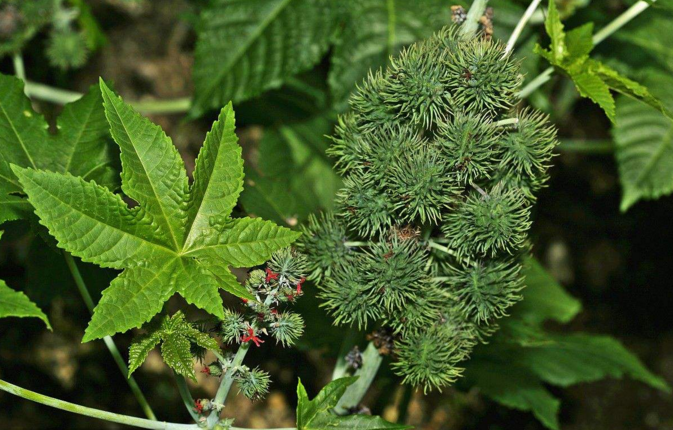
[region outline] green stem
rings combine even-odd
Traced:
[[[54,398],[31,391],[4,381],[0,379],[0,390],[19,397],[58,409],[98,419],[144,429],[157,430],[197,430],[201,428],[195,424],[182,424],[156,421],[119,414],[104,411],[79,405]],[[258,429],[259,430],[298,430],[294,428]],[[230,430],[249,430],[249,429],[237,427],[230,427]]]
[[[502,127],[510,125],[514,125],[518,124],[519,120],[518,118],[506,118],[508,119],[499,120],[493,124],[497,127]]]
[[[468,39],[474,36],[477,31],[479,23],[480,18],[483,16],[488,0],[474,0],[467,14],[465,22],[462,25],[460,31],[460,36],[464,39]]]
[[[199,428],[195,425],[191,425],[162,422],[118,414],[87,407],[64,401],[40,394],[0,380],[0,390],[35,402],[59,409],[78,414],[98,419],[145,429],[170,430],[186,429],[195,430]]]
[[[178,99],[139,101],[132,101],[128,103],[139,112],[147,114],[163,114],[182,113],[188,111],[191,105],[191,98],[176,98]],[[82,97],[81,93],[60,89],[37,83],[26,81],[25,86],[26,93],[29,97],[61,105],[75,101]]]
[[[648,2],[641,0],[636,3],[620,15],[605,27],[596,33],[593,37],[593,45],[597,45],[606,39],[648,8],[648,7],[657,0],[651,0]],[[518,97],[522,99],[525,98],[544,84],[549,81],[553,72],[553,67],[549,67],[534,79],[525,87],[519,92]]]
[[[146,416],[151,420],[157,419],[135,379],[129,375],[127,366],[116,345],[110,336],[105,336],[103,340],[119,369],[124,377]],[[68,253],[64,251],[63,254],[67,265],[75,282],[84,302],[90,313],[93,313],[94,307],[94,303],[73,257]]]
[[[175,378],[178,388],[179,392],[188,411],[194,421],[199,422],[199,414],[194,410],[195,402],[191,394],[186,382],[185,378],[181,375],[174,373]]]
[[[224,405],[225,401],[234,381],[234,376],[237,369],[242,363],[250,347],[250,343],[241,344],[231,364],[231,366],[227,371],[223,377],[214,399],[214,403]],[[221,409],[218,411],[213,411],[208,418],[207,423],[210,430],[216,425],[220,418]]]
[[[26,80],[24,63],[21,54],[18,52],[13,55],[13,65],[16,77],[24,81]]]
[[[530,19],[537,9],[542,0],[533,0],[528,7],[517,24],[510,37],[507,43],[505,50],[506,55],[510,53],[514,47],[523,30]]]
[[[557,149],[561,152],[590,153],[588,154],[608,154],[614,152],[614,144],[612,140],[606,139],[589,140],[569,139],[562,139]]]
[[[374,344],[371,341],[362,355],[363,361],[362,367],[355,372],[354,376],[359,376],[358,380],[348,387],[346,391],[339,401],[334,411],[339,414],[345,414],[350,409],[358,406],[371,385],[382,362],[383,358]]]
[[[365,247],[370,246],[374,243],[370,242],[362,241],[346,241],[345,243],[344,241],[344,246],[349,247]]]
[[[440,251],[450,255],[467,265],[474,265],[477,264],[466,257],[461,257],[454,251],[445,246],[441,245],[433,240],[429,240],[428,245],[429,247]],[[439,279],[438,277],[434,279]]]

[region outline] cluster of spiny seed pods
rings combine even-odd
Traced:
[[[309,259],[312,280],[318,284],[323,305],[338,324],[356,325],[359,329],[381,327],[392,329],[395,339],[393,368],[405,382],[428,390],[452,383],[461,373],[460,362],[466,359],[474,346],[495,329],[495,323],[519,299],[523,284],[521,258],[526,252],[531,208],[537,191],[544,185],[557,134],[544,115],[531,110],[515,110],[516,93],[521,81],[518,63],[507,54],[500,43],[478,36],[463,40],[456,29],[444,29],[429,39],[406,48],[387,69],[370,74],[350,101],[351,111],[340,117],[330,150],[345,186],[339,193],[336,213],[311,218],[300,244]]]

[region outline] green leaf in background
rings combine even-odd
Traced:
[[[43,27],[49,23],[54,13],[56,3],[52,0],[33,0],[29,1],[19,0],[3,0],[0,4],[0,12],[5,18],[3,19],[9,23],[4,25],[3,33],[0,38],[0,58],[5,55],[21,51],[25,44]]]
[[[36,317],[41,319],[45,324],[49,330],[53,330],[46,315],[23,293],[14,290],[8,287],[4,281],[0,279],[0,318],[11,317]],[[4,233],[0,230],[0,239]]]
[[[45,324],[49,330],[53,330],[45,314],[23,293],[13,290],[6,285],[4,281],[0,280],[0,318],[11,317],[36,317],[41,319]]]
[[[254,297],[232,281],[228,266],[248,267],[263,263],[274,251],[290,244],[299,234],[266,221],[248,218],[232,219],[230,215],[241,188],[243,173],[240,151],[234,131],[234,112],[230,105],[224,108],[207,137],[198,159],[193,184],[190,189],[182,160],[170,140],[162,130],[128,106],[101,81],[105,112],[114,137],[121,149],[122,171],[122,190],[140,206],[130,209],[120,196],[103,187],[75,176],[12,166],[42,223],[58,241],[58,245],[84,261],[111,268],[124,270],[103,293],[84,336],[84,342],[141,326],[161,310],[165,301],[177,292],[191,303],[221,318],[223,311],[219,288],[252,301]]]
[[[56,134],[49,134],[47,124],[42,116],[33,110],[30,100],[25,95],[23,82],[17,78],[0,74],[0,145],[4,149],[0,161],[0,224],[5,221],[28,216],[30,212],[30,205],[27,200],[16,195],[22,192],[20,185],[9,164],[27,167],[77,175],[112,189],[116,188],[117,174],[112,164],[113,152],[109,140],[109,127],[105,118],[100,91],[97,87],[93,87],[80,99],[65,106],[58,120]]]
[[[528,258],[524,265],[524,274],[526,281],[526,287],[524,291],[525,298],[513,308],[513,316],[531,323],[541,323],[547,320],[552,320],[562,323],[569,323],[581,310],[582,306],[580,302],[565,291],[558,283],[542,266],[535,258]]]
[[[326,53],[337,23],[336,4],[329,0],[250,0],[242,2],[238,0],[216,0],[202,13],[196,49],[194,71],[195,97],[192,115],[197,116],[209,109],[218,109],[229,101],[238,102],[259,94],[266,90],[279,87],[290,76],[307,70],[314,66]]]
[[[589,54],[593,48],[592,35],[593,26],[589,23],[565,33],[556,8],[554,0],[549,0],[549,8],[545,28],[552,41],[548,50],[537,45],[535,51],[550,62],[555,67],[565,72],[574,82],[581,96],[591,99],[602,108],[610,120],[615,123],[615,102],[611,90],[640,101],[653,107],[672,119],[673,113],[649,92],[647,88],[621,75],[615,70],[595,60],[589,59]]]
[[[447,3],[443,0],[418,0],[413,2],[405,0],[360,0],[346,2],[347,10],[346,25],[332,53],[330,70],[328,80],[334,103],[338,110],[345,110],[349,96],[369,73],[387,65],[390,56],[395,55],[405,46],[428,37],[441,28],[451,23],[451,5],[458,2]]]
[[[623,212],[641,199],[655,199],[673,192],[673,121],[656,109],[625,97],[619,97],[617,101],[617,121],[612,131],[615,142],[615,152],[623,193],[621,206]],[[673,109],[673,79],[670,74],[652,71],[645,80],[650,87],[656,90],[658,96]]]
[[[325,117],[317,117],[308,121],[266,129],[259,145],[258,174],[254,173],[250,174],[241,198],[242,203],[248,212],[290,225],[305,221],[310,213],[332,208],[335,194],[341,186],[341,178],[332,170],[332,163],[325,153],[330,142],[326,136],[332,131],[333,123]]]
[[[511,317],[503,320],[500,331],[487,344],[477,347],[466,367],[465,384],[478,387],[484,395],[506,406],[532,412],[546,427],[554,430],[559,428],[558,413],[560,402],[546,389],[545,384],[565,387],[573,384],[595,381],[609,377],[618,378],[628,376],[663,391],[669,392],[670,388],[664,380],[654,375],[631,353],[616,340],[607,336],[597,336],[585,334],[554,334],[546,332],[542,325],[547,319],[567,324],[581,309],[580,303],[565,292],[537,261],[531,259],[525,264],[526,287],[523,291],[524,299],[513,308]]]
[[[162,356],[166,364],[179,374],[196,380],[191,349],[192,344],[208,350],[219,351],[219,345],[215,339],[193,327],[185,318],[183,312],[177,312],[172,317],[164,316],[157,323],[149,327],[147,333],[134,338],[129,350],[129,376],[143,363],[152,349],[162,342],[161,349]]]
[[[389,422],[377,416],[356,414],[345,416],[339,416],[332,411],[349,386],[356,381],[358,377],[347,377],[333,381],[323,388],[313,400],[309,400],[308,394],[299,379],[297,389],[298,400],[296,414],[297,418],[297,430],[318,430],[331,429],[338,430],[345,429],[372,430],[382,430],[386,429],[397,430],[409,429],[413,427]]]

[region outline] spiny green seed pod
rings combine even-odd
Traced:
[[[429,128],[438,121],[446,119],[452,103],[452,96],[446,85],[446,69],[443,64],[447,51],[442,51],[439,58],[433,58],[425,54],[426,47],[421,44],[416,44],[402,51],[398,57],[392,59],[382,91],[385,102],[395,112],[398,119],[408,120],[415,124],[422,124],[425,128]]]
[[[500,146],[503,152],[500,162],[500,168],[510,173],[511,177],[522,177],[527,178],[533,191],[537,191],[546,180],[550,161],[553,155],[553,150],[557,144],[556,135],[556,130],[549,124],[547,115],[530,109],[525,109],[516,116],[518,120],[513,131],[508,133],[501,139]]]
[[[491,42],[485,42],[478,37],[459,44],[444,61],[447,77],[448,89],[451,93],[456,107],[471,112],[479,112],[483,114],[495,114],[512,106],[516,98],[516,92],[521,82],[521,76],[519,72],[519,64],[504,56],[502,47],[499,43]],[[443,39],[452,37],[440,32],[435,38]],[[433,44],[432,39],[428,43]]]
[[[429,276],[422,282],[422,288],[418,288],[414,297],[406,301],[401,309],[394,311],[383,318],[383,322],[387,325],[392,327],[395,334],[400,333],[404,336],[411,332],[418,332],[434,325],[442,319],[441,311],[446,299],[438,285]]]
[[[464,370],[457,365],[472,347],[473,343],[464,342],[450,333],[441,326],[434,326],[429,329],[405,336],[403,340],[396,342],[396,361],[391,365],[396,373],[404,378],[402,382],[417,386],[422,386],[425,392],[434,389],[439,389],[456,381]]]
[[[469,192],[465,202],[455,211],[447,214],[443,222],[442,230],[449,241],[449,247],[457,251],[460,256],[482,256],[494,257],[500,253],[513,254],[520,249],[527,237],[527,232],[530,227],[530,206],[526,204],[525,196],[518,189],[506,188],[501,184],[497,184],[487,195],[483,190]]]
[[[336,267],[332,275],[325,279],[318,297],[324,301],[320,306],[325,308],[334,319],[335,324],[355,325],[360,329],[365,328],[369,322],[376,320],[380,316],[381,310],[368,296],[368,289],[364,282],[362,273],[357,270],[358,264],[345,263]]]
[[[309,217],[307,226],[303,226],[302,230],[303,234],[300,238],[297,243],[298,248],[302,250],[307,257],[309,274],[308,278],[317,282],[321,280],[323,276],[329,276],[334,265],[348,260],[351,253],[349,249],[345,244],[347,237],[346,229],[335,218],[333,214],[328,214],[322,213],[319,218],[312,214]]]
[[[438,137],[442,152],[448,162],[450,175],[461,184],[466,185],[483,178],[488,178],[496,166],[498,159],[494,150],[499,143],[501,130],[490,120],[489,116],[459,112],[449,121],[440,123],[438,129]]]
[[[451,293],[455,297],[456,307],[475,323],[479,324],[488,323],[505,315],[508,309],[521,299],[520,292],[523,288],[523,277],[521,273],[521,266],[511,261],[485,260],[472,264],[468,264],[462,267],[454,267],[449,265],[444,269],[448,277],[447,283],[451,289]]]
[[[275,316],[269,324],[270,333],[276,338],[277,343],[281,343],[284,347],[293,345],[298,338],[302,335],[304,328],[304,322],[301,316],[292,312],[286,311],[275,315]]]
[[[273,272],[279,274],[279,279],[284,282],[295,283],[299,282],[307,270],[307,257],[299,253],[295,250],[290,248],[284,248],[274,253],[268,263],[268,268]]]
[[[367,180],[363,174],[357,173],[344,179],[344,187],[337,194],[337,205],[342,208],[342,217],[349,228],[356,231],[361,235],[366,237],[381,234],[389,228],[393,222],[394,207],[389,195],[370,181]]]
[[[398,222],[428,222],[437,223],[441,218],[442,211],[448,207],[457,192],[448,177],[445,160],[434,147],[420,148],[416,151],[408,153],[396,163],[392,167],[384,182],[390,192],[396,213],[399,217]]]
[[[407,240],[401,240],[394,236],[388,241],[381,241],[372,246],[369,251],[365,251],[360,262],[363,268],[362,281],[366,283],[367,292],[372,302],[381,304],[383,308],[389,312],[397,312],[403,309],[406,303],[416,298],[418,290],[424,289],[429,280],[424,268],[427,261],[427,251],[413,239]]]
[[[270,381],[270,378],[268,373],[258,368],[250,370],[250,369],[245,368],[234,375],[239,388],[239,393],[241,393],[250,400],[258,400],[263,398],[267,394]]]
[[[243,317],[240,313],[224,308],[224,316],[217,326],[216,328],[217,332],[225,343],[241,343],[241,337],[245,332],[246,324]]]
[[[46,52],[50,62],[54,66],[66,70],[80,67],[84,65],[89,55],[89,51],[86,39],[83,33],[69,30],[57,31],[52,32],[48,43]]]

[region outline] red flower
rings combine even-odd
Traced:
[[[279,274],[275,273],[268,268],[266,268],[266,283],[268,283],[272,280],[277,280],[279,276]]]
[[[240,299],[244,302],[243,303],[247,304],[249,300],[244,298],[242,298]]]
[[[195,410],[198,414],[202,414],[203,410],[203,405],[199,399],[195,400]]]
[[[296,294],[298,295],[302,294],[302,289],[301,287],[304,281],[306,280],[305,277],[302,277],[298,283],[297,285]]]
[[[259,338],[256,336],[252,327],[248,327],[247,329],[248,335],[242,338],[242,342],[246,343],[250,341],[252,341],[258,348],[262,342],[263,343],[265,342]]]
[[[201,373],[203,373],[207,375],[211,375],[211,372],[209,367],[204,367],[201,371]]]

